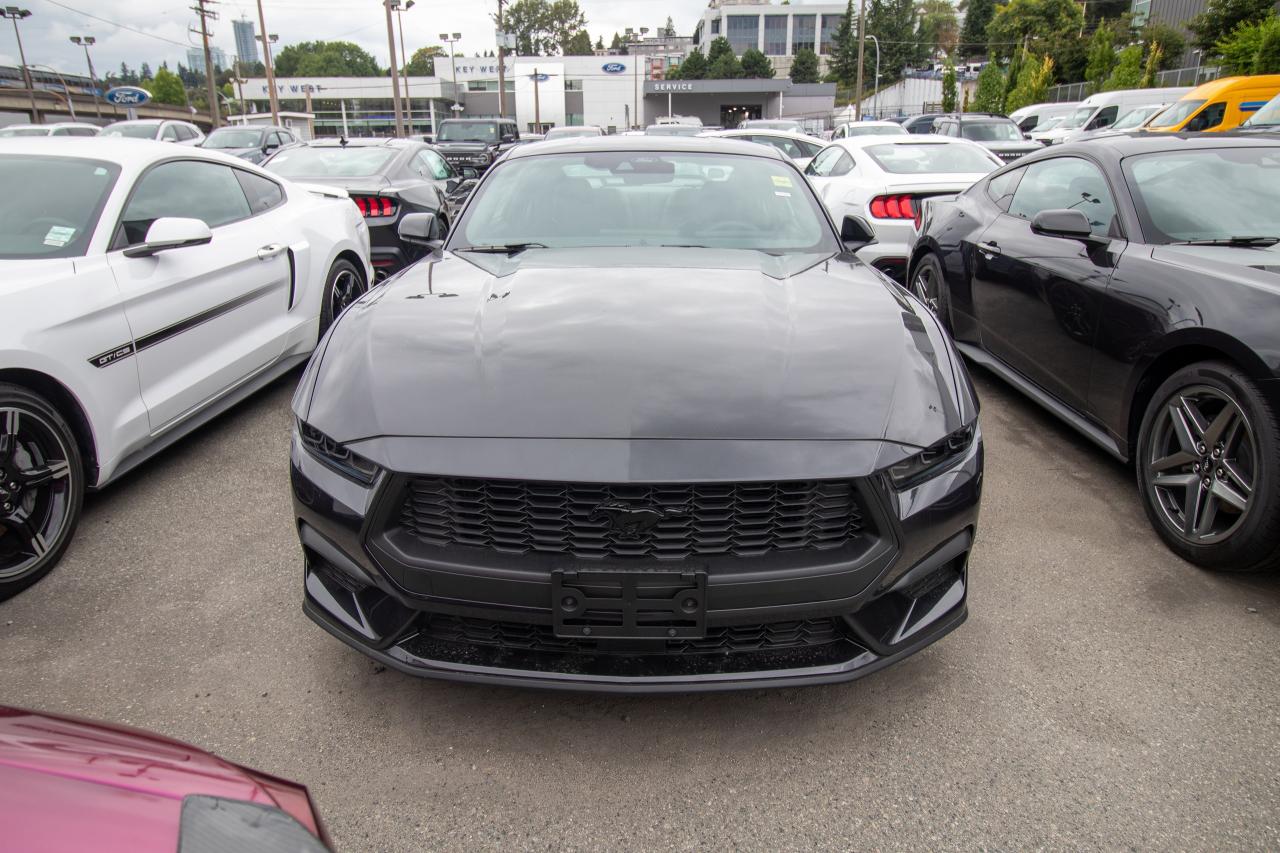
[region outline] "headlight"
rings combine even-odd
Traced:
[[[922,451],[890,467],[888,473],[896,488],[903,489],[916,485],[935,476],[965,453],[972,443],[975,433],[975,424],[971,424],[950,434],[938,442]]]
[[[338,473],[363,485],[372,485],[380,469],[376,464],[352,451],[306,423],[298,421],[299,435],[303,445],[316,459]]]

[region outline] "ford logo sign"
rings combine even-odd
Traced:
[[[616,62],[610,62],[612,63],[607,63],[602,66],[602,70],[606,73],[611,74],[616,74],[625,72],[626,68],[625,64]]]
[[[550,75],[543,73],[539,73],[535,75],[531,75],[534,80],[540,83],[546,82],[550,79]]]
[[[151,100],[151,94],[144,89],[133,86],[120,86],[108,90],[105,95],[105,100],[109,103],[122,106],[137,106],[146,103]]]

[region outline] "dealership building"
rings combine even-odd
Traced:
[[[793,84],[787,79],[668,81],[660,78],[674,57],[661,55],[622,56],[507,57],[505,64],[506,116],[515,118],[523,131],[570,125],[595,125],[616,131],[649,125],[668,115],[696,116],[706,125],[734,126],[743,118],[804,118],[817,125],[828,120],[834,107],[835,84]],[[395,130],[391,78],[275,78],[280,108],[314,114],[316,136],[358,136],[387,135]],[[408,92],[410,126],[414,133],[432,132],[437,123],[449,117],[497,117],[499,113],[497,59],[490,57],[436,58],[436,76],[401,79],[401,98]],[[258,77],[243,84],[243,96],[258,113],[269,110],[268,81]]]

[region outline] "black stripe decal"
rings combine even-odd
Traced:
[[[269,284],[178,322],[92,357],[88,361],[98,368],[103,368],[150,348],[251,302],[276,288],[277,284]]]

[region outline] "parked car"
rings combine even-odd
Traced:
[[[1153,132],[1218,132],[1235,129],[1280,92],[1280,74],[1228,77],[1208,82],[1190,91],[1163,111],[1147,125],[1146,130]]]
[[[174,120],[154,120],[144,119],[114,122],[105,126],[98,135],[109,138],[116,137],[151,140],[175,143],[188,146],[199,146],[206,136],[198,127],[189,122]]]
[[[1161,102],[1174,102],[1192,90],[1186,87],[1164,88],[1122,90],[1098,93],[1085,98],[1063,122],[1049,132],[1032,132],[1032,139],[1047,145],[1059,144],[1081,133],[1109,128],[1120,116],[1135,107]]]
[[[1102,129],[1089,131],[1076,131],[1066,141],[1079,141],[1110,133],[1131,133],[1141,131],[1162,111],[1170,105],[1166,104],[1150,104],[1137,107],[1122,115],[1110,126]]]
[[[434,147],[457,172],[471,167],[481,174],[505,152],[520,142],[521,134],[514,119],[499,119],[446,119],[439,124]]]
[[[928,134],[932,133],[933,125],[934,121],[943,114],[941,113],[928,113],[910,117],[902,122],[901,126],[911,134]]]
[[[563,126],[550,128],[544,137],[544,141],[549,141],[568,138],[587,137],[596,137],[604,135],[603,130],[597,126],[579,125],[575,126]]]
[[[1246,134],[1265,133],[1275,133],[1280,132],[1280,94],[1278,94],[1251,115],[1236,130],[1240,133]]]
[[[876,230],[877,240],[859,250],[858,257],[900,283],[905,281],[908,254],[916,236],[917,219],[924,199],[937,195],[950,195],[961,191],[1002,164],[989,150],[966,140],[935,135],[919,139],[908,136],[856,137],[833,143],[813,159],[804,172],[837,223],[849,215],[869,218]]]
[[[910,132],[900,124],[892,121],[867,121],[850,122],[841,124],[834,129],[832,135],[832,140],[836,140],[858,136],[906,135]]]
[[[0,317],[0,508],[0,598],[11,596],[46,574],[65,552],[75,530],[85,489],[101,489],[155,453],[307,359],[323,329],[369,282],[367,227],[345,195],[319,197],[241,160],[207,150],[107,138],[94,141],[37,138],[0,140]]]
[[[1057,118],[1064,119],[1072,113],[1078,106],[1078,102],[1036,103],[1011,112],[1009,118],[1015,122],[1024,134],[1039,128],[1050,120]]]
[[[645,128],[644,135],[649,136],[681,136],[690,137],[697,136],[706,131],[702,125],[697,125],[681,123],[665,123],[652,125]]]
[[[39,136],[71,136],[84,137],[97,136],[101,130],[99,126],[87,123],[71,122],[57,122],[49,124],[24,124],[10,125],[0,128],[0,138]]]
[[[304,146],[280,151],[263,164],[267,170],[300,183],[339,187],[347,192],[367,222],[370,236],[371,258],[377,282],[404,267],[420,255],[415,245],[402,242],[397,227],[406,215],[427,212],[439,217],[439,228],[444,232],[474,184],[476,169],[466,166],[461,173],[453,168],[440,153],[425,144],[399,139],[366,139],[336,140],[315,140]]]
[[[984,179],[956,199],[929,202],[912,260],[912,287],[951,329],[963,354],[1001,376],[1114,456],[1134,464],[1141,498],[1154,529],[1177,555],[1202,566],[1231,572],[1275,568],[1280,560],[1280,338],[1274,319],[1280,309],[1280,142],[1263,138],[1118,135],[1053,148]]]
[[[1040,143],[1027,140],[1014,122],[1010,119],[999,115],[967,113],[941,116],[934,122],[933,134],[966,139],[977,143],[993,153],[1003,162],[1011,162],[1042,148]]]
[[[278,151],[296,147],[303,144],[288,128],[272,126],[230,126],[213,130],[201,143],[201,147],[219,150],[225,153],[256,163],[261,163],[270,156]]]
[[[4,794],[0,799],[0,823],[4,828],[4,848],[16,851],[129,851],[133,853],[212,853],[216,851],[322,853],[329,850],[329,838],[306,787],[232,763],[186,743],[130,727],[0,706],[0,776],[4,781]]]
[[[725,138],[732,138],[762,144],[771,145],[795,162],[798,168],[804,169],[812,159],[826,144],[823,140],[801,133],[779,130],[737,129],[705,132],[701,135]]]
[[[741,122],[736,129],[743,130],[778,130],[803,134],[805,132],[802,123],[796,120],[778,119],[748,119]]]
[[[692,691],[848,680],[895,662],[943,636],[966,617],[966,561],[976,525],[983,458],[975,399],[960,359],[928,309],[856,260],[852,252],[874,235],[853,216],[836,226],[795,166],[771,147],[723,139],[607,137],[546,143],[515,150],[485,175],[443,246],[343,315],[299,384],[291,459],[297,526],[305,557],[305,612],[330,633],[387,666],[413,674],[492,683],[615,691]]]

